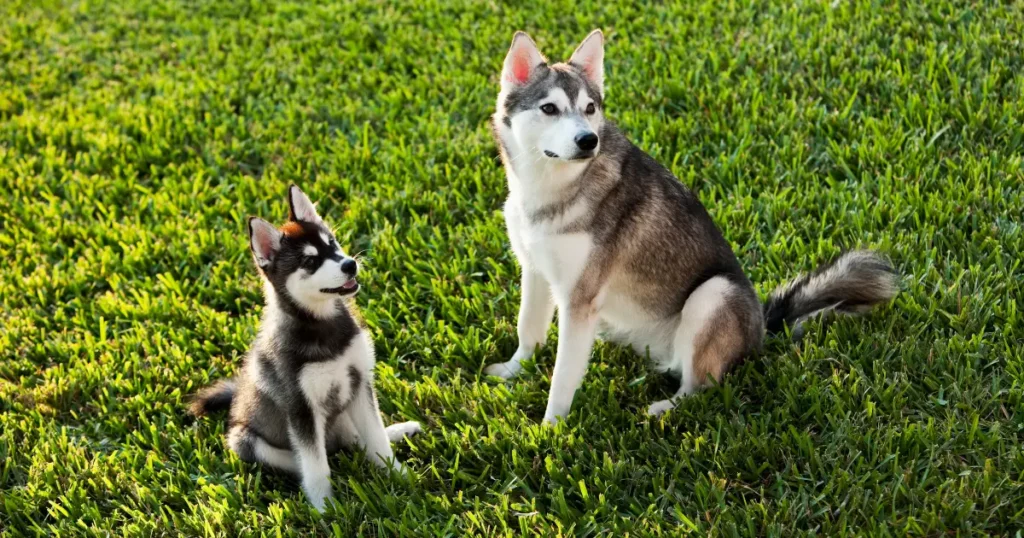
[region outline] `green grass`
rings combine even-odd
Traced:
[[[641,7],[561,0],[541,3],[347,1],[332,5],[212,1],[32,2],[0,2],[0,535],[286,535],[448,536],[709,534],[727,536],[1012,534],[1024,526],[1024,329],[1022,325],[1024,174],[1024,11],[1016,3],[697,2]],[[507,359],[516,348],[517,270],[503,227],[504,178],[487,123],[497,91],[498,70],[514,29],[528,29],[548,55],[563,59],[594,26],[607,31],[608,114],[638,143],[699,193],[761,293],[849,246],[877,247],[889,254],[904,275],[902,295],[870,317],[811,324],[803,342],[774,341],[719,386],[693,397],[661,420],[644,417],[646,407],[675,388],[625,349],[601,343],[566,424],[540,427],[553,361],[551,346],[509,386],[481,376],[483,364]],[[184,416],[188,394],[236,370],[257,325],[262,298],[243,234],[245,215],[283,219],[285,186],[294,181],[311,194],[348,248],[367,256],[360,302],[377,344],[380,401],[387,421],[420,419],[428,431],[397,451],[417,476],[402,483],[369,466],[360,454],[331,459],[338,508],[322,518],[309,507],[294,479],[240,461],[224,448],[222,417],[193,422]]]

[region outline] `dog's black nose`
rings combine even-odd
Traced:
[[[587,151],[593,150],[598,144],[598,137],[594,132],[579,133],[575,138],[576,145],[582,150]]]
[[[341,270],[345,273],[351,277],[355,276],[357,272],[357,264],[355,260],[351,258],[347,258],[342,262],[341,266]]]

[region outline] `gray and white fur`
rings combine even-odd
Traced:
[[[680,377],[680,388],[673,398],[651,404],[649,413],[656,416],[675,406],[676,399],[720,378],[734,364],[759,350],[765,333],[798,326],[806,317],[825,311],[861,312],[892,298],[898,290],[894,269],[880,256],[868,251],[848,252],[826,266],[783,287],[763,306],[729,245],[697,197],[662,166],[630,142],[604,115],[603,34],[594,30],[566,63],[549,64],[526,33],[516,33],[504,64],[493,126],[507,175],[509,194],[504,210],[511,246],[522,269],[521,302],[518,320],[519,348],[509,361],[488,366],[485,373],[509,379],[520,372],[522,362],[543,344],[557,305],[558,339],[555,364],[544,421],[554,422],[566,415],[581,383],[599,330],[610,338],[651,356],[656,369]]]
[[[349,300],[358,292],[356,260],[345,255],[308,197],[294,185],[288,191],[290,220],[279,229],[255,216],[248,220],[250,247],[264,284],[266,304],[259,332],[246,358],[242,371],[234,380],[223,381],[201,391],[192,401],[191,410],[197,417],[230,406],[227,443],[245,461],[261,463],[299,475],[305,493],[316,510],[323,511],[331,495],[328,455],[347,445],[360,448],[379,466],[405,472],[395,459],[390,443],[421,431],[418,422],[407,422],[384,427],[373,386],[374,352],[371,338],[350,310]]]

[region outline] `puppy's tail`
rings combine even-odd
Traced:
[[[232,380],[223,380],[201,390],[192,400],[189,407],[190,413],[197,417],[201,417],[205,415],[229,408],[236,390],[236,383]]]
[[[791,327],[795,336],[799,337],[803,332],[801,324],[808,318],[816,314],[834,311],[843,314],[865,313],[876,305],[889,301],[899,292],[898,275],[890,263],[878,254],[872,251],[860,250],[847,252],[811,273],[803,275],[774,290],[764,307],[766,327],[769,334],[781,332],[787,325]]]

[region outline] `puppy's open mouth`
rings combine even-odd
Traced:
[[[323,293],[327,293],[344,295],[356,292],[359,288],[359,284],[355,278],[351,278],[345,283],[339,287],[323,289],[319,290]]]

